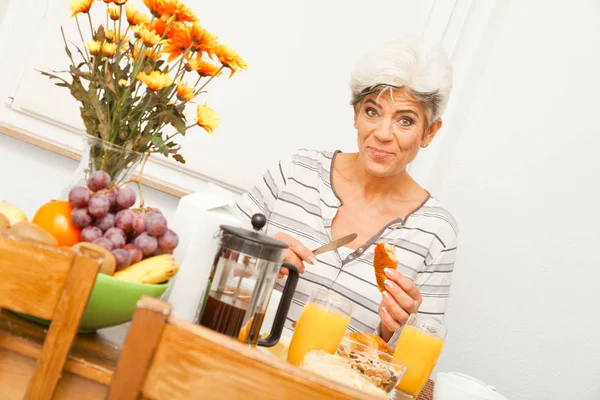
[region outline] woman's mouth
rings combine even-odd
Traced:
[[[367,147],[374,159],[383,159],[385,158],[393,155],[393,153],[374,147],[369,146]]]

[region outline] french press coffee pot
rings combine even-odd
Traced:
[[[266,225],[266,217],[262,214],[254,214],[251,219],[254,231],[226,225],[220,225],[219,246],[212,267],[198,320],[199,324],[254,346],[274,346],[279,341],[299,277],[298,268],[282,260],[287,249],[287,244],[259,232]],[[289,275],[283,291],[270,334],[266,339],[259,339],[261,327],[276,279],[282,265],[289,269]]]

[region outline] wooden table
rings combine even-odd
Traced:
[[[104,399],[110,381],[117,364],[121,348],[128,330],[128,324],[101,330],[95,333],[81,334],[77,335],[65,366],[65,370],[55,393],[54,399]],[[37,357],[39,353],[47,331],[46,327],[30,321],[6,310],[0,310],[0,391],[3,400],[21,400],[33,371]]]
[[[54,396],[56,400],[104,399],[109,384],[116,367],[120,352],[129,328],[129,323],[118,326],[100,330],[95,333],[78,334],[71,349],[63,374],[60,380]],[[0,392],[2,400],[22,400],[47,331],[46,327],[30,321],[8,311],[0,309]],[[430,400],[433,390],[433,381],[430,381],[417,400]]]

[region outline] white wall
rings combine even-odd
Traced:
[[[447,174],[443,189],[438,195],[453,210],[461,228],[460,246],[447,322],[450,331],[448,341],[437,369],[463,371],[494,385],[511,400],[548,399],[600,399],[600,296],[595,289],[600,279],[600,262],[596,253],[600,239],[600,210],[598,206],[600,166],[595,153],[600,147],[600,130],[596,117],[600,104],[595,93],[599,92],[600,7],[595,0],[577,0],[564,7],[557,1],[528,0],[511,2],[481,85]],[[75,162],[10,138],[0,135],[0,196],[24,208],[30,216],[39,205],[57,193],[77,166]],[[170,219],[177,202],[172,197],[146,189],[149,204],[162,208]]]
[[[8,8],[8,1],[0,1],[0,23],[2,23],[2,21],[6,13],[6,9]]]
[[[446,178],[442,197],[454,212],[462,231],[447,322],[450,333],[438,370],[458,370],[472,375],[493,385],[512,400],[539,399],[600,399],[600,296],[597,288],[600,281],[600,261],[597,255],[600,241],[599,175],[600,125],[598,121],[600,82],[600,2],[579,0],[566,5],[558,1],[511,1],[487,68]]]
[[[286,154],[301,148],[316,148],[351,150],[357,148],[352,133],[352,111],[347,84],[351,67],[362,53],[382,37],[388,38],[425,32],[433,39],[441,40],[456,0],[378,0],[366,9],[360,0],[323,2],[318,0],[282,3],[276,0],[231,0],[227,2],[189,2],[206,28],[219,34],[219,39],[235,48],[249,64],[249,70],[230,79],[215,79],[196,100],[200,103],[207,102],[222,119],[216,135],[207,135],[200,127],[192,128],[186,136],[177,138],[187,163],[182,165],[162,156],[151,157],[145,170],[146,176],[191,191],[202,190],[201,179],[207,178],[240,190],[250,187],[254,178],[279,159],[278,154]],[[59,28],[63,26],[67,39],[79,45],[77,26],[68,11],[65,0],[0,0],[11,4],[4,30],[0,30],[0,99],[5,100],[4,91],[13,98],[11,108],[0,108],[0,119],[17,128],[32,131],[42,139],[75,150],[80,144],[79,135],[84,128],[77,103],[65,88],[59,88],[38,71],[63,70],[69,66]],[[96,24],[104,20],[105,8],[93,6],[90,17]],[[195,104],[187,105],[188,125],[195,114]],[[89,40],[87,20],[82,26],[85,41]],[[145,10],[142,0],[129,0],[135,6]],[[339,4],[344,4],[346,16],[339,18]],[[4,48],[15,60],[8,60],[1,56]],[[228,149],[225,154],[212,151],[214,147]],[[37,129],[41,121],[50,122],[45,129]],[[270,105],[262,108],[247,106],[258,103]],[[311,86],[319,90],[318,96],[306,88]],[[259,38],[268,37],[268,46],[263,44]],[[194,84],[196,78],[188,75],[188,83]],[[307,51],[307,43],[318,43]],[[336,21],[335,29],[331,29],[331,21]],[[333,60],[331,46],[336,48]],[[165,135],[173,128],[165,127]],[[283,141],[283,132],[289,135]]]

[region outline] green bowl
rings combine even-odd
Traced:
[[[148,295],[159,298],[167,289],[169,283],[155,284],[145,284],[120,280],[105,274],[98,274],[97,278],[86,308],[79,328],[79,332],[92,332],[100,329],[118,325],[128,322],[132,319],[138,300],[145,295]],[[27,315],[19,314],[26,318],[47,326],[52,322]]]

